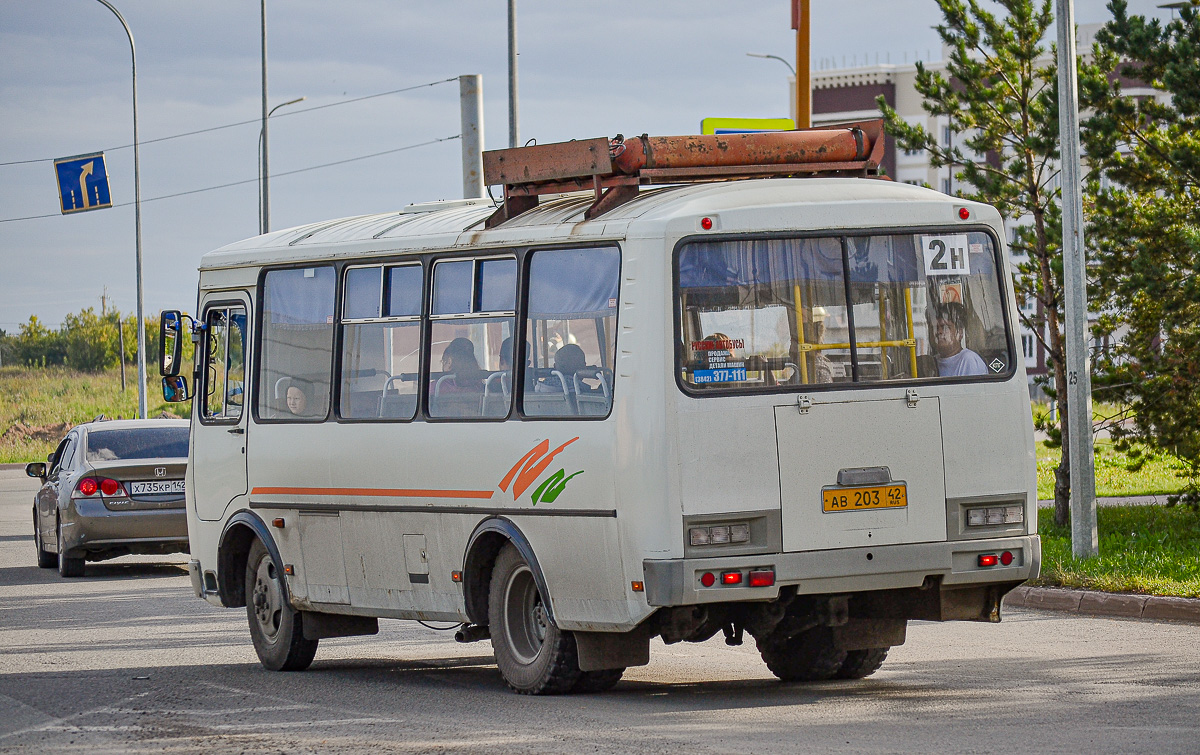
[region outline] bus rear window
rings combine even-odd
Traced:
[[[700,390],[758,390],[792,386],[947,378],[968,379],[1009,374],[1012,368],[994,245],[987,233],[929,233],[807,238],[706,241],[683,245],[677,258],[681,316],[680,371],[685,385]]]

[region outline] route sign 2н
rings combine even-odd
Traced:
[[[74,156],[55,160],[55,167],[60,197],[61,212],[64,214],[111,207],[112,205],[103,152],[91,154]]]

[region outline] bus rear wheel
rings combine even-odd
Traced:
[[[293,610],[287,599],[281,571],[262,542],[256,539],[249,552],[245,576],[246,605],[250,631],[254,647],[262,665],[268,669],[278,671],[304,670],[313,662],[319,641],[304,639],[300,612]]]
[[[835,647],[831,631],[826,627],[816,627],[781,642],[770,643],[761,649],[761,656],[771,672],[783,681],[819,681],[833,678],[841,670],[847,659],[848,653]]]
[[[491,639],[498,667],[505,681],[511,689],[522,694],[561,694],[571,691],[581,677],[574,636],[569,632],[558,629],[550,618],[532,570],[512,544],[505,544],[494,563],[489,595],[489,619]]]
[[[860,679],[869,676],[879,669],[886,658],[890,647],[849,651],[843,664],[836,674],[834,678],[845,679]]]

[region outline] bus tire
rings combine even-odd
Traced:
[[[81,556],[71,556],[64,550],[61,520],[56,523],[57,545],[57,563],[59,575],[64,578],[84,577],[85,559]]]
[[[291,609],[281,571],[260,539],[256,538],[251,546],[246,564],[245,585],[247,615],[253,644],[260,661],[265,668],[276,671],[297,671],[306,669],[313,662],[319,641],[304,639],[300,612]]]
[[[783,681],[819,681],[833,678],[841,669],[849,653],[836,647],[830,630],[826,627],[817,627],[781,642],[767,644],[761,651],[762,657],[771,672]]]
[[[580,676],[571,691],[577,693],[597,693],[607,691],[613,688],[621,679],[626,669],[623,668],[581,672]]]
[[[497,664],[503,678],[510,688],[521,694],[561,694],[571,691],[581,676],[574,637],[570,632],[558,629],[550,618],[530,567],[511,543],[507,543],[500,550],[494,565],[489,593],[489,620],[491,639]]]
[[[886,658],[890,647],[848,651],[845,661],[834,677],[840,679],[860,679],[869,676],[879,669]]]

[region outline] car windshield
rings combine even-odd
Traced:
[[[156,427],[103,430],[89,432],[86,459],[90,461],[101,461],[170,458],[187,458],[189,446],[188,426],[179,427]]]

